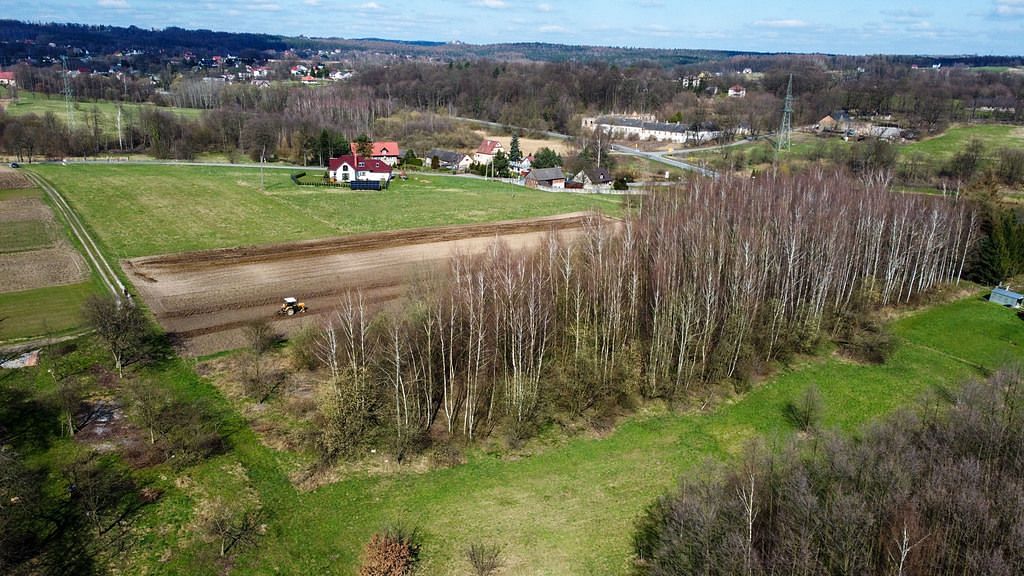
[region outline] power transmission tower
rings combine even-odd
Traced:
[[[66,107],[67,121],[67,126],[69,131],[74,130],[73,89],[70,80],[70,74],[68,69],[66,56],[61,56],[61,61],[62,65],[64,94]]]
[[[790,74],[784,104],[782,120],[780,126],[777,136],[776,151],[776,161],[782,150],[789,150],[791,147],[792,123],[793,102],[792,89],[792,74]]]

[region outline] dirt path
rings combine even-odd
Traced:
[[[516,250],[538,245],[551,231],[568,238],[577,235],[584,228],[587,214],[579,213],[537,219],[368,234],[321,240],[255,247],[215,250],[123,260],[122,265],[138,292],[166,330],[176,336],[187,354],[202,355],[236,347],[241,343],[241,329],[250,319],[274,318],[276,330],[290,334],[317,315],[333,309],[344,292],[358,289],[372,306],[381,306],[400,297],[414,278],[444,269],[453,254],[482,254],[497,238]],[[276,318],[275,311],[284,296],[296,296],[311,308],[303,318]]]

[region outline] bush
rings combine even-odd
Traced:
[[[408,531],[401,528],[392,528],[382,533],[375,533],[364,549],[362,566],[358,572],[359,576],[404,576],[411,573],[418,558],[419,550],[415,532]]]
[[[315,353],[315,347],[316,329],[314,325],[310,325],[305,327],[290,339],[290,344],[288,351],[293,368],[297,370],[306,370],[308,371],[317,369],[321,364]]]
[[[472,543],[466,550],[467,559],[472,567],[474,572],[478,576],[489,576],[495,573],[502,565],[501,556],[501,547],[497,545],[478,543]]]
[[[824,410],[824,405],[816,386],[812,385],[806,388],[798,398],[788,403],[785,410],[787,418],[791,423],[802,431],[809,432],[817,429],[820,425]]]

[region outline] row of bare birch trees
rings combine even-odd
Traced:
[[[638,393],[649,398],[693,394],[707,384],[744,376],[759,364],[812,348],[832,333],[852,306],[904,303],[941,283],[958,281],[976,235],[975,213],[964,201],[891,193],[884,178],[853,179],[846,175],[819,173],[785,178],[757,180],[703,180],[645,197],[642,209],[620,221],[593,215],[575,238],[551,234],[534,250],[514,251],[497,242],[479,256],[453,258],[443,279],[414,289],[401,309],[373,316],[360,294],[349,294],[313,338],[317,354],[335,384],[326,388],[324,434],[348,426],[357,414],[357,430],[386,429],[401,443],[417,437],[432,426],[472,440],[504,422],[513,432],[526,430],[539,416],[557,411],[575,415]],[[327,441],[329,455],[346,453],[356,435],[344,433],[345,442]]]

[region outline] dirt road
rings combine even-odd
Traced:
[[[360,235],[331,239],[255,247],[217,250],[138,258],[122,262],[123,269],[164,328],[178,339],[184,352],[196,356],[242,346],[242,329],[249,320],[261,318],[273,319],[276,331],[290,333],[336,305],[340,296],[350,290],[360,290],[368,302],[378,306],[400,297],[414,277],[444,268],[452,254],[480,254],[498,237],[514,250],[538,245],[551,230],[570,238],[582,230],[588,214],[578,213],[552,217],[474,225],[441,227]],[[295,296],[309,305],[310,313],[293,318],[275,317],[275,312],[283,296]]]

